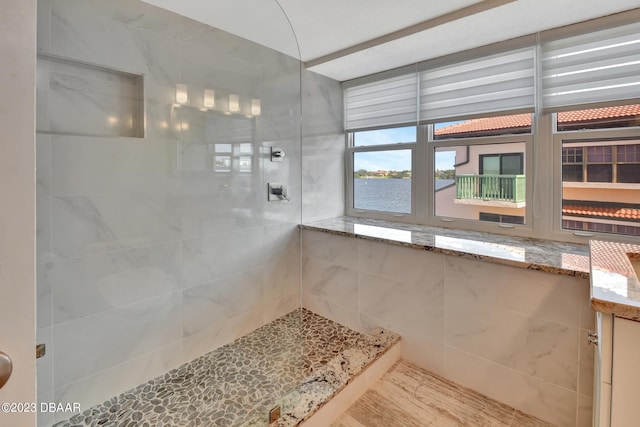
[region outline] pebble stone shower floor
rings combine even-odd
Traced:
[[[321,367],[338,354],[354,345],[364,335],[304,309],[298,309],[234,341],[90,409],[67,420],[56,423],[53,427],[149,427],[242,426],[247,424],[256,425],[256,420],[266,419],[268,410],[276,404],[276,398],[284,395],[316,369]]]

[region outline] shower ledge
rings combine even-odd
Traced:
[[[268,427],[289,427],[302,425],[304,427],[325,427],[339,416],[400,359],[400,336],[381,328],[376,328],[371,334],[362,336],[354,346],[344,351],[303,381],[301,385],[282,399],[282,417]],[[247,427],[258,427],[263,424],[248,424]]]

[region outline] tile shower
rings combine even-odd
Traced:
[[[298,225],[304,215],[310,219],[335,216],[342,210],[342,173],[326,180],[329,171],[313,167],[318,159],[332,160],[336,168],[342,168],[342,98],[338,83],[302,70],[299,61],[251,42],[138,1],[38,0],[37,141],[37,339],[47,345],[47,356],[38,361],[38,399],[43,402],[79,402],[85,409],[206,353],[300,307],[300,254]],[[287,183],[292,202],[266,202],[267,182]],[[283,163],[270,163],[270,146],[281,147],[288,155]],[[188,105],[176,105],[177,85],[186,85]],[[47,427],[64,416],[42,415],[37,424]],[[301,100],[310,116],[300,129]],[[206,94],[216,105],[202,112]],[[238,95],[239,111],[233,113],[235,99],[229,95]],[[302,137],[308,150],[302,160]],[[309,171],[302,176],[303,162]]]

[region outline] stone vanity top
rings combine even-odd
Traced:
[[[632,261],[640,263],[640,245],[593,240],[590,242],[591,264],[591,304],[594,310],[605,313],[610,313],[620,317],[638,321],[640,317],[640,284],[637,273],[633,266]]]
[[[353,237],[450,255],[558,274],[585,278],[589,278],[589,245],[567,243],[462,230],[425,226],[351,217],[339,217],[302,224],[300,228],[344,236]]]

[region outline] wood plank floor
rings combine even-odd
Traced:
[[[434,426],[438,427],[469,426],[477,427],[484,426],[552,427],[552,425],[523,413],[513,408],[472,391],[401,360],[350,407],[333,423],[331,427],[419,427]]]

